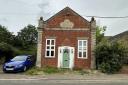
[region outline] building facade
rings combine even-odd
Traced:
[[[95,59],[94,52],[95,42],[96,22],[94,18],[92,18],[90,22],[85,19],[77,13],[68,7],[67,7],[62,10],[44,22],[43,17],[40,17],[39,22],[38,32],[38,36],[37,55],[37,60],[36,64],[38,67],[42,67],[46,66],[62,68],[68,68],[72,69],[75,68],[88,69],[95,68]]]

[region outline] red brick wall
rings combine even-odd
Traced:
[[[42,50],[42,66],[50,66],[57,67],[58,59],[58,46],[68,46],[75,47],[75,68],[90,68],[91,62],[91,38],[90,23],[86,20],[82,18],[82,17],[70,10],[64,10],[60,12],[53,17],[49,19],[45,22],[45,28],[49,28],[51,29],[58,28],[62,29],[60,27],[60,23],[64,21],[64,19],[68,19],[72,22],[74,23],[74,27],[71,29],[76,28],[74,29],[78,28],[85,29],[89,28],[89,30],[78,31],[77,29],[77,31],[73,30],[72,31],[70,30],[66,31],[62,30],[48,30],[44,29],[43,32],[43,40],[42,45],[43,43]],[[87,37],[88,39],[88,58],[86,59],[78,59],[77,50],[78,39],[77,38],[80,37]],[[45,48],[46,44],[45,44],[47,36],[48,37],[54,37],[56,38],[55,57],[56,58],[45,58]]]
[[[89,28],[90,27],[90,23],[86,20],[78,15],[77,15],[73,12],[69,10],[65,10],[61,12],[62,13],[57,14],[57,16],[50,18],[52,19],[47,20],[46,28],[60,28],[60,23],[64,21],[65,19],[69,19],[70,21],[74,23],[74,28]]]
[[[90,68],[90,63],[91,53],[90,55],[91,50],[90,43],[91,45],[90,40],[90,31],[60,31],[50,30],[52,31],[45,30],[43,34],[43,45],[42,50],[43,48],[42,53],[43,51],[42,56],[42,65],[46,66],[50,66],[57,67],[58,59],[58,47],[61,46],[68,46],[75,47],[75,68]],[[77,49],[78,39],[77,38],[79,37],[88,37],[88,59],[80,59],[76,58],[78,57],[77,53]],[[44,54],[45,50],[46,40],[47,37],[55,37],[56,41],[55,54],[55,58],[45,58],[45,52]]]

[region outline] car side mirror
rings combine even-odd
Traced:
[[[30,57],[28,57],[27,60],[30,61],[31,61]]]

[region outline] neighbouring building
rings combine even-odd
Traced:
[[[65,68],[69,68],[71,69],[76,68],[87,69],[91,69],[95,68],[95,57],[94,52],[95,42],[96,22],[94,18],[92,17],[90,21],[89,21],[85,19],[77,13],[70,8],[68,6],[44,22],[43,17],[40,17],[39,21],[38,32],[38,36],[37,55],[37,59],[36,66],[41,67],[49,66],[52,67]]]

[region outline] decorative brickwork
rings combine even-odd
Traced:
[[[74,24],[71,22],[69,21],[71,20],[65,19],[64,22],[61,22],[60,25],[61,28],[68,28],[66,29],[70,28],[73,28]]]
[[[52,17],[45,21],[43,22],[45,23],[42,28],[43,31],[40,33],[42,33],[42,37],[39,33],[40,39],[38,42],[37,60],[37,65],[38,67],[40,60],[38,59],[41,59],[41,63],[40,63],[42,67],[44,66],[48,66],[57,67],[58,65],[58,59],[60,59],[58,55],[59,50],[57,49],[60,47],[61,47],[65,46],[74,48],[74,52],[73,59],[74,63],[73,68],[79,68],[86,69],[84,68],[91,69],[93,66],[94,68],[94,60],[95,58],[93,54],[93,50],[95,45],[95,33],[94,26],[93,28],[94,23],[90,22],[85,19],[68,7],[66,7],[66,8],[62,10],[58,13],[56,14]],[[54,38],[55,40],[55,55],[54,59],[53,57],[46,58],[45,56],[46,48],[46,39],[48,38]],[[88,41],[87,46],[87,59],[82,58],[78,58],[78,40],[80,39],[84,39]],[[39,26],[42,26],[41,22]],[[42,43],[39,42],[41,41]],[[63,57],[62,55],[61,57]]]

